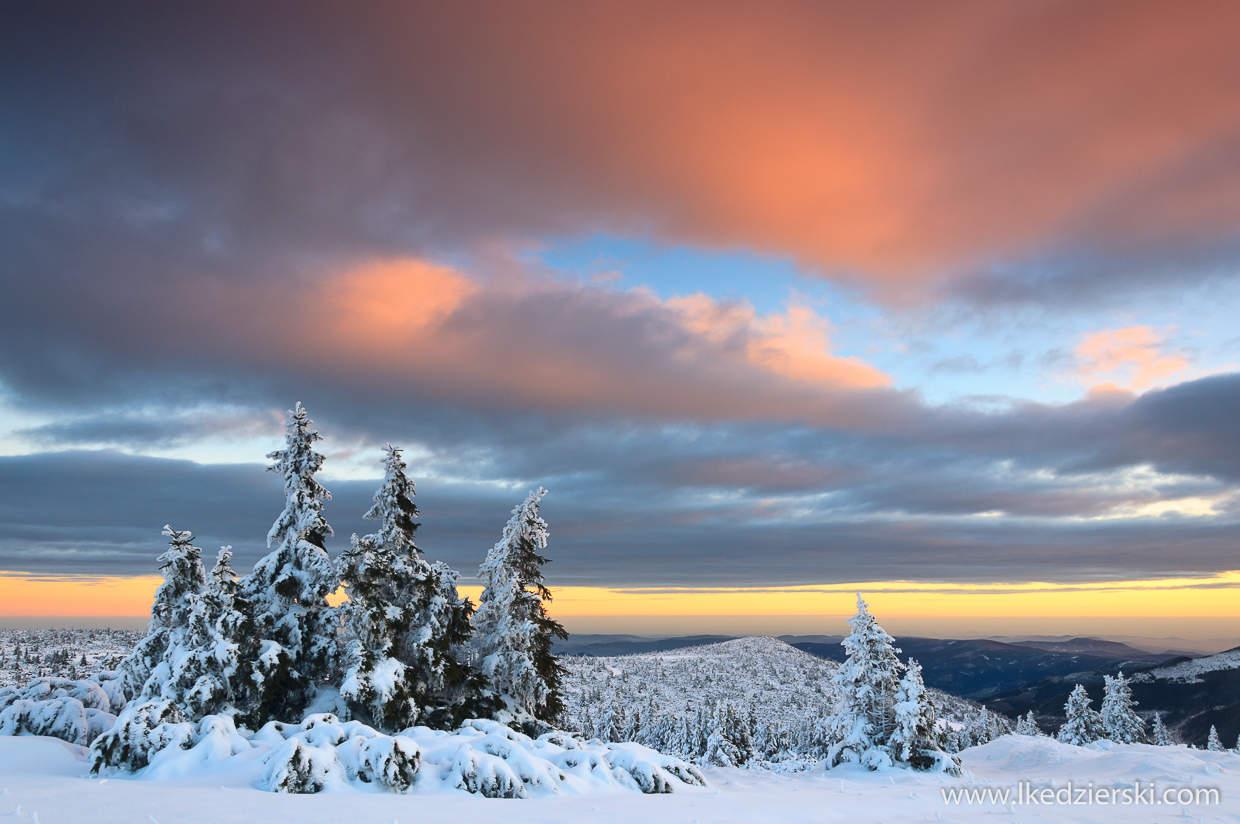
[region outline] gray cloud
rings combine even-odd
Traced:
[[[566,285],[521,291],[504,250],[533,238],[591,231],[640,232],[660,241],[774,249],[797,258],[807,271],[858,272],[856,250],[829,251],[727,211],[731,180],[709,189],[665,145],[702,146],[696,133],[658,133],[684,107],[621,82],[630,23],[608,28],[609,15],[566,21],[554,43],[520,40],[558,16],[546,7],[514,21],[500,14],[380,6],[97,4],[68,15],[45,4],[19,4],[0,11],[0,250],[0,380],[19,405],[55,419],[23,434],[47,448],[101,446],[140,450],[271,431],[265,412],[305,400],[329,438],[361,450],[390,439],[419,449],[425,545],[470,573],[528,484],[546,483],[559,583],[796,583],[890,576],[1065,579],[1215,570],[1234,566],[1236,503],[1214,518],[1082,522],[1120,506],[1233,491],[1240,480],[1239,375],[1223,375],[1133,397],[1093,397],[1062,407],[1020,402],[998,411],[923,404],[913,392],[804,389],[743,362],[746,338],[697,339],[666,310],[636,297]],[[1065,158],[1041,153],[1042,133],[1019,134],[1016,169],[967,166],[958,177],[974,189],[929,202],[974,204],[904,240],[916,252],[966,260],[942,286],[947,299],[973,307],[1092,306],[1122,283],[1128,292],[1235,277],[1235,211],[1224,191],[1236,168],[1231,122],[1203,126],[1159,175],[1105,182],[1071,233],[1042,236],[1041,223],[993,226],[978,218],[1003,211],[980,180],[1022,183]],[[199,530],[202,544],[234,543],[242,565],[253,561],[280,503],[278,485],[257,466],[206,466],[105,452],[53,452],[0,459],[0,568],[41,572],[149,573],[164,521]],[[408,256],[469,262],[499,285],[470,299],[443,329],[466,355],[450,362],[417,345],[340,354],[324,343],[303,296],[360,261]],[[362,524],[369,483],[333,483],[337,546]],[[939,103],[971,127],[1010,90],[999,81]],[[1231,99],[1234,42],[1201,53],[1220,68],[1192,111],[1209,114],[1219,88]],[[1012,71],[1018,91],[1037,92],[1041,51],[1014,35]],[[832,15],[786,7],[768,32],[833,31]],[[883,50],[909,43],[904,22],[869,17],[863,28]],[[1184,477],[1128,488],[1119,476],[1145,466]],[[1097,128],[1148,126],[1144,114],[1115,112]],[[991,157],[962,138],[943,157]],[[935,141],[960,139],[951,121],[928,130]],[[937,368],[968,372],[988,365],[958,358]],[[716,89],[708,70],[705,89],[679,75],[687,94]],[[561,70],[581,43],[582,73]],[[645,10],[681,33],[686,20]],[[1076,135],[1080,109],[1056,122]],[[970,248],[938,249],[936,232]],[[788,67],[760,60],[778,80]],[[1167,112],[1146,105],[1160,130]]]

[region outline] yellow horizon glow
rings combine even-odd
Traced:
[[[1220,618],[1240,617],[1240,569],[1209,576],[1065,584],[1041,582],[1015,584],[927,583],[898,581],[758,588],[674,587],[653,588],[555,587],[549,612],[558,618],[626,616],[786,616],[845,615],[854,612],[856,592],[861,592],[875,614],[891,617],[1153,617]],[[162,579],[156,576],[131,577],[36,576],[0,572],[0,617],[140,616],[148,614],[155,591]],[[482,587],[462,585],[459,591],[477,603]],[[336,594],[330,601],[338,604],[343,596]]]

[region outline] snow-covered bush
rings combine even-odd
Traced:
[[[357,775],[364,782],[377,783],[394,792],[403,793],[413,787],[421,763],[420,752],[416,742],[406,736],[380,736],[362,741],[360,748]]]
[[[97,774],[109,769],[132,772],[145,768],[154,753],[171,745],[185,749],[192,745],[193,725],[186,723],[184,710],[176,703],[166,700],[139,703],[129,707],[118,717],[114,726],[94,741],[91,747],[91,771]]]
[[[308,745],[293,737],[286,741],[270,755],[262,778],[261,787],[273,792],[296,793],[316,793],[322,791],[332,779],[343,782],[343,768],[332,749]]]
[[[117,688],[114,680],[104,679],[104,683],[88,679],[80,680],[47,677],[36,679],[21,689],[11,687],[0,689],[0,735],[46,735],[87,747],[115,723],[113,694],[106,687]]]
[[[277,793],[310,793],[357,788],[395,792],[461,792],[500,798],[529,798],[602,791],[669,792],[677,786],[706,786],[702,774],[688,763],[635,744],[608,745],[597,741],[586,742],[559,730],[534,739],[491,720],[474,719],[452,732],[416,726],[390,736],[357,721],[343,721],[331,713],[312,714],[296,725],[271,721],[255,732],[237,728],[227,716],[208,716],[195,723],[184,721],[173,704],[152,702],[128,708],[113,730],[98,739],[91,751],[94,772],[127,771],[144,780],[191,779],[207,771],[240,769],[249,772],[256,787]]]
[[[42,701],[17,700],[10,703],[0,712],[0,735],[19,735],[23,734],[51,736],[71,743],[86,746],[112,727],[116,719],[113,715],[91,707],[85,707],[77,698],[59,697]]]

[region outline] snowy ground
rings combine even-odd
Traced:
[[[1240,822],[1240,755],[1134,745],[1095,750],[1062,745],[1045,738],[1009,736],[962,753],[966,778],[957,780],[901,771],[874,773],[849,768],[793,774],[737,769],[707,769],[710,788],[678,787],[672,795],[645,795],[629,792],[515,800],[490,799],[462,794],[406,795],[354,790],[295,797],[252,789],[252,770],[241,769],[178,782],[90,778],[72,747],[54,739],[35,737],[0,737],[0,820],[19,824],[223,822],[242,824],[341,822],[356,824],[433,821],[472,822],[568,822],[583,824],[771,822],[775,824],[846,822],[996,822],[1052,822]],[[1038,806],[992,803],[950,805],[943,800],[944,788],[1008,789],[1028,780],[1037,788],[1052,786],[1132,787],[1134,781],[1155,783],[1158,794],[1167,788],[1218,789],[1220,804]]]

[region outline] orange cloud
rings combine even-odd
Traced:
[[[663,300],[644,290],[628,291],[528,277],[483,284],[456,270],[417,259],[369,261],[300,289],[225,284],[197,289],[196,300],[181,302],[202,313],[200,325],[244,360],[267,359],[282,369],[335,374],[365,393],[385,385],[406,392],[411,386],[423,397],[463,403],[710,420],[792,420],[838,424],[873,421],[877,391],[886,391],[891,379],[862,360],[831,353],[829,321],[795,296],[784,312],[761,316],[745,303],[721,302],[702,294]],[[217,319],[226,318],[235,327],[221,337]]]
[[[435,192],[483,193],[487,201],[451,204],[456,215],[544,232],[574,226],[648,229],[661,239],[725,248],[747,246],[789,253],[829,274],[864,274],[891,285],[931,279],[998,258],[1012,259],[1080,244],[1136,249],[1230,238],[1240,214],[1240,158],[1232,150],[1240,117],[1240,5],[1214,2],[853,4],[849,3],[706,4],[625,2],[486,7],[487,26],[478,27],[478,7],[451,3],[374,20],[375,92],[386,106],[417,124],[416,146],[434,160]]]
[[[793,381],[811,386],[834,388],[873,388],[891,385],[891,378],[858,358],[834,356],[830,351],[830,323],[796,295],[787,304],[785,313],[759,316],[748,304],[721,303],[702,293],[668,299],[667,305],[677,310],[690,330],[708,340],[719,343],[734,337],[743,337],[745,355],[749,362]]]
[[[1146,389],[1190,368],[1190,361],[1182,354],[1171,350],[1165,339],[1150,326],[1133,326],[1124,328],[1103,330],[1085,335],[1074,350],[1079,365],[1073,376],[1089,386],[1116,386],[1135,391]]]
[[[403,339],[437,324],[450,315],[478,288],[472,281],[449,267],[433,265],[419,259],[373,260],[323,284],[320,301],[328,313],[328,325],[337,334],[367,341],[372,345]]]

